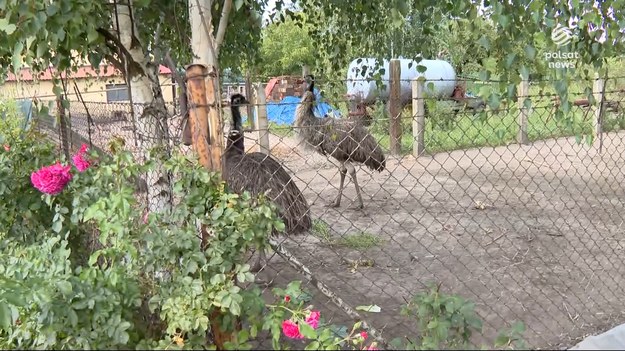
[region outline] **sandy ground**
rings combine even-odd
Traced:
[[[314,234],[287,239],[285,245],[350,306],[376,304],[382,308],[382,313],[364,313],[366,319],[383,332],[387,339],[414,334],[413,324],[398,315],[401,305],[430,283],[442,283],[443,292],[459,294],[475,302],[477,311],[484,321],[484,334],[473,339],[477,343],[491,343],[499,329],[515,321],[523,321],[527,328],[525,337],[532,348],[570,347],[589,334],[608,329],[625,320],[621,299],[624,295],[623,238],[623,155],[624,133],[605,134],[603,152],[599,154],[597,146],[577,145],[573,137],[538,142],[525,146],[515,145],[465,150],[420,157],[389,157],[386,170],[380,173],[358,168],[358,178],[366,205],[362,211],[354,209],[355,190],[351,181],[347,180],[342,207],[335,209],[324,206],[337,194],[338,170],[328,159],[299,147],[296,139],[270,135],[272,154],[286,166],[309,201],[314,217],[325,221],[331,230],[330,238],[321,238]],[[107,122],[92,129],[92,141],[103,148],[112,134],[119,134],[132,143],[132,127],[130,122]],[[327,242],[345,235],[362,232],[379,237],[380,243],[365,251]],[[275,284],[304,279],[279,257],[274,255],[264,274],[276,278]],[[314,305],[320,307],[325,316],[346,324],[347,317],[310,285]],[[352,268],[348,262],[359,259],[372,259],[373,267]],[[247,148],[256,151],[256,133],[247,133]],[[86,123],[76,119],[73,128],[86,137]],[[173,135],[179,135],[178,120],[170,123]]]

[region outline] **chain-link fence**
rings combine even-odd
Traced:
[[[378,305],[380,313],[358,312],[387,339],[414,334],[412,321],[399,315],[401,306],[430,283],[441,284],[442,290],[472,300],[484,322],[484,334],[475,338],[476,343],[492,341],[501,328],[515,321],[525,322],[528,346],[540,348],[569,347],[588,334],[605,330],[625,320],[619,300],[625,292],[622,227],[625,208],[623,143],[625,136],[625,79],[611,78],[598,82],[580,82],[568,88],[571,104],[563,104],[535,81],[518,88],[521,102],[492,109],[479,99],[465,96],[444,99],[413,95],[397,120],[389,117],[388,109],[380,103],[347,111],[349,100],[327,102],[335,112],[302,124],[303,114],[329,110],[301,108],[300,99],[284,103],[248,98],[254,107],[253,119],[242,106],[245,152],[267,151],[285,169],[304,196],[310,209],[311,224],[305,235],[279,236],[284,249],[310,270],[312,275],[349,306]],[[71,136],[104,150],[112,135],[124,136],[127,146],[136,146],[138,135],[129,104],[75,103],[69,109]],[[288,264],[284,255],[273,255],[260,274],[277,284],[302,279],[301,273]],[[168,124],[171,146],[188,149],[179,143],[183,123],[179,112],[171,105]],[[322,293],[314,292],[315,304],[340,321],[347,318]],[[223,116],[226,138],[230,133],[232,111],[226,100]],[[599,105],[585,99],[584,88],[594,88]],[[373,155],[376,144],[386,157],[383,169]],[[332,207],[344,174],[343,198],[338,207]],[[363,208],[358,208],[355,179],[362,194]],[[399,153],[390,154],[391,143],[399,143]],[[489,82],[470,82],[475,86],[488,86]],[[316,142],[315,147],[305,147],[306,142]],[[421,141],[424,151],[413,147]],[[556,111],[567,111],[562,118]],[[417,122],[423,114],[424,124]]]

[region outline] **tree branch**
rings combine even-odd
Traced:
[[[220,49],[224,39],[227,26],[232,6],[232,0],[224,0],[222,12],[218,29],[216,36],[215,45],[215,57],[218,58]]]
[[[119,39],[107,30],[102,28],[98,28],[97,32],[103,36],[108,43],[106,44],[111,48],[116,48],[119,54],[128,64],[129,71],[133,76],[137,72],[143,72],[142,67],[136,62],[134,60],[128,49],[123,45]]]
[[[104,58],[112,64],[115,68],[121,72],[124,72],[124,67],[125,67],[122,61],[122,60],[117,59],[113,54],[106,54],[105,53]],[[107,46],[112,49],[115,48],[107,43]]]

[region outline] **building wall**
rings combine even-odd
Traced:
[[[85,102],[107,102],[107,93],[106,89],[108,84],[125,84],[123,77],[112,77],[100,78],[94,77],[92,78],[70,79],[68,86],[68,98],[70,101],[79,100],[74,91],[74,81]],[[13,98],[31,98],[36,97],[42,100],[54,100],[53,83],[49,80],[41,80],[36,82],[30,81],[9,81],[0,86],[0,99]],[[166,103],[174,103],[174,93],[172,87],[172,82],[169,75],[160,75],[159,78],[163,92],[163,96]]]

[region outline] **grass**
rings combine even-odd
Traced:
[[[314,219],[312,225],[312,233],[320,239],[325,242],[330,244],[332,241],[329,225],[324,221],[320,219]]]
[[[295,133],[292,126],[288,125],[284,125],[278,124],[274,122],[269,122],[268,127],[269,131],[278,136],[285,137],[290,137],[294,136]]]
[[[432,153],[487,146],[494,147],[517,142],[518,128],[517,120],[519,112],[516,106],[499,112],[491,111],[480,114],[473,115],[466,113],[459,113],[454,117],[452,110],[446,107],[444,102],[432,102],[428,106],[428,114],[426,118],[425,143],[427,152]],[[528,119],[528,136],[531,141],[562,137],[578,136],[578,142],[592,141],[593,125],[593,115],[590,109],[574,107],[572,111],[561,117],[557,117],[554,113],[554,109],[541,100],[541,105],[534,107]],[[388,118],[381,112],[369,129],[373,135],[387,151],[390,146],[390,140],[388,130]],[[402,134],[401,145],[402,153],[406,154],[412,152],[413,141],[411,112],[407,109],[402,116]],[[607,132],[625,129],[625,112],[617,113],[605,113],[603,131]]]
[[[338,245],[347,247],[358,250],[366,250],[379,245],[382,243],[382,239],[377,236],[367,232],[361,231],[355,233],[349,234],[339,239],[336,243]]]
[[[342,246],[358,250],[366,250],[379,245],[382,243],[382,239],[377,236],[367,232],[361,231],[354,233],[352,233],[338,239],[332,238],[329,225],[324,221],[320,219],[314,219],[312,226],[312,233],[322,241],[330,245]]]

